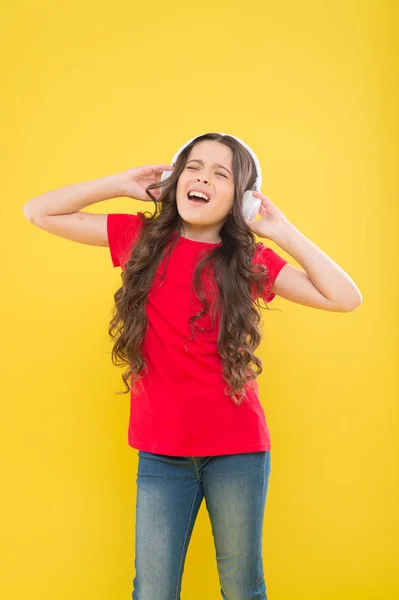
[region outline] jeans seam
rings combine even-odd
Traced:
[[[186,531],[184,540],[182,548],[179,566],[178,576],[175,593],[175,599],[177,600],[179,591],[179,585],[181,581],[182,577],[182,567],[183,557],[185,553],[186,542],[189,528],[190,524],[196,497],[199,489],[200,489],[200,482],[198,482],[197,488],[194,495],[189,516],[188,518]]]

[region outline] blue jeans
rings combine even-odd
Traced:
[[[262,554],[262,539],[264,515],[271,460],[270,450],[230,455],[195,457],[178,457],[138,451],[135,559],[136,574],[133,583],[132,600],[179,600],[186,553],[198,512],[204,496],[209,515],[215,545],[221,595],[224,600],[267,600]]]

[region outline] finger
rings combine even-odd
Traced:
[[[153,171],[157,173],[164,170],[173,170],[174,167],[172,165],[166,164],[158,164],[160,165],[155,165],[152,167]]]
[[[262,201],[269,201],[269,198],[260,192],[258,191],[253,191],[253,195],[254,193],[255,197],[259,197]]]

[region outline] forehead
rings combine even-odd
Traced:
[[[195,144],[195,145],[191,150],[187,159],[187,160],[194,159],[200,159],[206,162],[217,162],[223,165],[230,166],[232,165],[233,153],[230,147],[212,140],[205,140]]]

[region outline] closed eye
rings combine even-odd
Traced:
[[[226,178],[228,177],[224,174],[220,172],[216,172],[217,175],[221,175],[222,177]],[[199,169],[191,166],[188,166],[187,169],[190,169],[197,170]]]

